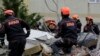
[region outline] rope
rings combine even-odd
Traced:
[[[46,0],[44,0],[44,1],[46,5],[49,10],[50,11],[55,12],[57,11],[52,10],[49,6]]]
[[[52,10],[49,6],[46,0],[44,0],[45,3],[49,11],[56,13],[58,19],[60,20],[60,18],[58,12],[58,4],[53,0],[52,0],[56,7],[56,9],[57,11]]]

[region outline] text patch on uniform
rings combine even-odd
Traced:
[[[66,25],[68,27],[76,25],[73,23],[75,22],[67,22]]]
[[[13,21],[9,21],[8,24],[8,25],[12,25],[19,24],[19,20],[11,20]]]

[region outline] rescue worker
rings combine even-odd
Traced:
[[[4,13],[6,19],[5,19],[4,23],[3,23],[5,28],[5,32],[7,36],[7,39],[9,43],[9,48],[10,52],[9,52],[8,56],[22,56],[22,54],[23,54],[26,42],[26,38],[30,35],[30,29],[29,25],[22,20],[14,16],[14,11],[12,10],[5,10]],[[27,32],[26,34],[23,29],[24,28],[26,28]]]
[[[89,32],[99,35],[100,31],[98,27],[98,25],[97,25],[93,22],[93,18],[91,16],[87,16],[89,17],[86,17],[87,24],[84,26],[84,30],[82,31],[87,32]]]
[[[61,39],[55,42],[55,43],[51,46],[54,49],[55,52],[58,52],[58,50],[60,48],[62,47],[63,52],[65,52],[65,53],[70,53],[71,52],[71,48],[72,46],[77,44],[77,28],[76,28],[76,24],[75,21],[68,16],[70,15],[70,9],[68,7],[63,7],[61,8],[61,16],[62,16],[62,20],[58,23],[58,32],[57,35],[55,36],[55,38],[58,38],[61,37]],[[57,48],[58,48],[58,49]]]
[[[4,41],[5,34],[5,30],[3,25],[4,24],[0,23],[0,35],[1,47],[5,44]]]
[[[75,13],[72,17],[73,20],[75,20],[77,27],[78,33],[82,32],[81,31],[81,27],[82,25],[79,19],[79,16],[76,14]]]
[[[100,29],[99,31],[98,25],[97,25],[93,22],[93,18],[91,16],[87,16],[89,17],[86,17],[87,24],[84,26],[84,30],[83,31],[88,33],[89,32],[93,33],[94,34],[99,35],[100,33]],[[96,48],[96,44],[94,45],[89,47],[90,50],[94,50],[92,49]]]

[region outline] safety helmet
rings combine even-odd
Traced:
[[[61,9],[61,13],[64,15],[69,15],[70,13],[70,8],[68,7],[62,7]]]
[[[14,11],[12,10],[5,10],[4,13],[4,15],[13,15],[14,13]]]
[[[92,16],[87,16],[86,19],[87,22],[88,20],[91,21],[93,20]]]
[[[72,17],[72,19],[76,20],[80,17],[76,14],[74,14]]]

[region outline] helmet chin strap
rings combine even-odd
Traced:
[[[62,19],[65,19],[69,17],[69,15],[63,15],[62,13]]]

